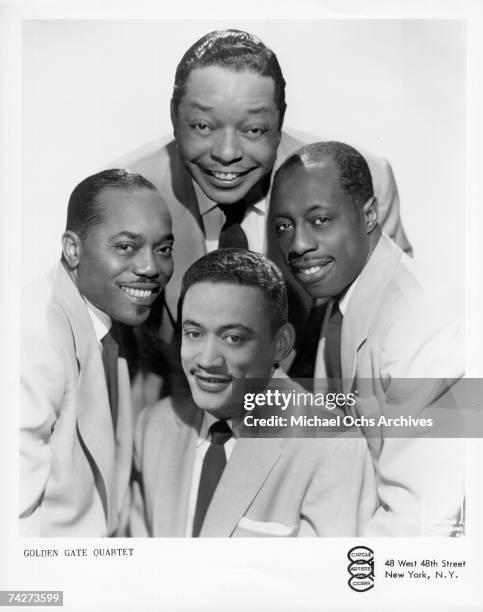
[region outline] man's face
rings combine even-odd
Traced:
[[[181,357],[184,371],[187,377],[193,399],[198,407],[211,413],[220,418],[227,418],[232,416],[231,400],[234,380],[248,378],[267,379],[270,375],[276,349],[276,340],[272,335],[266,300],[261,290],[255,287],[203,281],[190,286],[185,296],[182,311],[182,336]]]
[[[294,167],[285,172],[277,182],[272,194],[270,216],[270,222],[275,231],[276,238],[286,263],[297,280],[313,298],[324,298],[340,294],[358,275],[366,263],[369,253],[369,242],[363,215],[354,205],[350,196],[339,186],[339,174],[336,164],[331,160],[325,160],[320,164],[308,167]]]
[[[181,157],[191,175],[209,199],[222,204],[236,203],[247,195],[272,170],[280,138],[279,123],[279,112],[275,103],[273,79],[250,72],[232,72],[216,66],[194,69],[189,76],[186,85],[186,92],[180,103],[174,123],[174,132]]]
[[[154,302],[171,277],[173,266],[171,253],[173,242],[170,215],[158,192],[141,188],[105,188],[98,194],[98,201],[102,211],[102,221],[91,228],[79,251],[78,265],[75,275],[78,289],[90,302],[109,315],[113,320],[133,326],[143,323],[147,318]]]

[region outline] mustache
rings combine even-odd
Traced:
[[[292,264],[296,264],[300,266],[307,266],[309,267],[313,265],[325,265],[330,262],[333,261],[333,257],[329,255],[325,255],[311,256],[300,255],[294,252],[289,252],[287,256],[287,262],[292,265]]]

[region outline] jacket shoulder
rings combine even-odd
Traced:
[[[190,396],[170,396],[162,399],[154,405],[144,408],[141,412],[139,417],[140,423],[139,427],[145,432],[149,432],[151,436],[154,432],[165,431],[172,427],[185,424],[190,426],[195,420],[200,410],[194,405]]]
[[[54,286],[55,282],[55,268],[47,275],[32,281],[22,289],[20,303],[21,325],[21,337],[32,346],[43,344],[54,346],[62,352],[73,343],[73,335],[68,316],[55,292]]]
[[[338,139],[324,137],[295,129],[288,128],[282,132],[281,146],[286,147],[288,155],[304,145],[316,142],[326,142]],[[365,159],[372,171],[377,169],[382,173],[386,173],[392,170],[390,164],[387,159],[369,151],[368,150],[353,143],[346,143],[356,149]]]
[[[176,147],[175,142],[171,136],[165,136],[154,140],[118,158],[106,165],[106,168],[124,168],[138,173],[155,184],[159,189],[159,184],[168,169]]]
[[[382,306],[393,313],[393,318],[404,317],[404,319],[413,319],[416,313],[426,313],[429,324],[433,318],[435,322],[444,317],[456,317],[460,316],[455,307],[454,289],[445,282],[441,275],[436,273],[433,266],[428,266],[423,263],[413,260],[402,252],[400,261],[394,274],[389,281],[382,295],[383,299]]]

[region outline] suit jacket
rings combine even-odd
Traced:
[[[20,505],[21,531],[23,535],[52,536],[105,536],[114,534],[118,526],[122,504],[127,501],[129,475],[131,471],[133,433],[129,381],[126,361],[120,357],[118,363],[119,396],[117,436],[114,432],[101,353],[85,302],[63,265],[59,264],[47,277],[35,282],[24,291],[22,308],[21,350],[20,486]]]
[[[165,290],[165,311],[162,315],[161,338],[169,343],[173,334],[173,323],[177,318],[177,303],[179,297],[182,277],[189,266],[206,253],[204,229],[192,180],[178,154],[175,140],[161,138],[114,162],[110,167],[123,167],[137,172],[149,180],[158,188],[172,215],[175,243],[173,255],[174,273]],[[403,229],[399,214],[399,197],[391,168],[388,162],[362,150],[372,174],[375,193],[378,199],[380,223],[387,233],[406,251],[410,253],[411,248]],[[298,285],[292,284],[292,310],[295,314],[295,323],[302,323],[310,308],[310,301]],[[283,131],[274,168],[278,168],[289,155],[305,143]],[[286,270],[277,248],[271,246],[270,236],[268,242],[268,254],[285,272]],[[307,142],[320,139],[297,133]],[[285,273],[287,280],[291,284],[291,274]]]
[[[383,234],[365,267],[356,281],[343,318],[341,334],[341,372],[344,393],[356,387],[360,395],[353,416],[379,420],[379,416],[396,417],[400,415],[435,419],[431,430],[411,428],[409,437],[395,438],[384,425],[376,430],[363,427],[375,465],[380,506],[364,530],[364,535],[450,535],[464,494],[464,470],[462,441],[455,438],[461,431],[461,421],[451,396],[451,387],[464,373],[462,328],[459,319],[450,309],[451,296],[443,296],[436,290],[432,279],[411,259]],[[325,339],[319,341],[315,370],[316,385],[323,385],[326,374]]]
[[[376,499],[373,470],[365,442],[359,437],[343,436],[331,438],[238,438],[210,504],[199,537],[324,536],[354,536],[376,508]],[[197,442],[204,413],[192,403],[191,398],[169,397],[142,412],[136,428],[135,443],[135,464],[142,477],[142,487],[136,483],[130,522],[132,536],[179,537],[185,536],[189,497]]]

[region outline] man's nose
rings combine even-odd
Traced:
[[[207,336],[201,344],[200,344],[198,353],[196,359],[197,364],[204,369],[219,368],[224,365],[224,361],[223,356],[219,350],[217,339],[212,336]]]
[[[158,277],[160,273],[160,266],[157,258],[151,249],[141,249],[137,254],[134,264],[134,272],[139,276],[154,278]]]
[[[290,246],[289,253],[292,253],[297,256],[300,256],[308,252],[314,251],[318,248],[318,244],[312,231],[307,227],[305,223],[301,223],[296,226],[295,229],[292,242]]]
[[[239,136],[234,129],[223,129],[218,132],[215,139],[214,145],[211,151],[212,158],[223,165],[230,165],[242,159],[243,155],[243,151]]]

